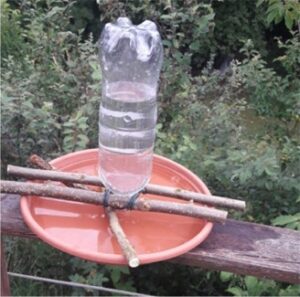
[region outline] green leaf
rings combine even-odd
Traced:
[[[88,118],[83,116],[78,119],[78,123],[79,125],[82,124],[86,124],[87,119]]]
[[[121,277],[121,271],[118,269],[112,269],[111,272],[110,276],[113,282],[114,286],[118,286],[117,285]]]
[[[46,14],[46,18],[51,18],[57,14],[61,14],[65,9],[66,8],[56,6],[54,7]]]
[[[233,273],[222,271],[220,274],[220,278],[222,281],[223,282],[227,282],[231,280],[233,276]]]
[[[78,137],[79,139],[85,143],[88,143],[89,141],[88,137],[87,136],[83,134],[79,134]]]
[[[165,15],[161,15],[161,17],[160,18],[164,20],[172,20],[175,16],[175,14],[173,13],[171,14]]]
[[[246,276],[245,279],[245,283],[248,291],[253,291],[254,288],[255,290],[256,286],[257,288],[258,282],[257,278],[256,278],[252,276]]]
[[[162,41],[163,45],[165,45],[167,47],[172,47],[172,42],[168,40],[164,40]]]
[[[189,46],[190,49],[194,51],[195,51],[199,50],[200,46],[200,42],[197,40],[196,40],[192,42]]]
[[[268,24],[272,23],[279,15],[277,10],[273,10],[269,13],[268,14],[266,20]]]
[[[248,295],[244,293],[246,292],[241,289],[242,288],[236,287],[232,287],[226,290],[226,291],[234,295],[235,296],[246,296]]]
[[[300,213],[298,213],[294,215],[283,215],[278,217],[273,220],[272,219],[272,224],[276,226],[283,226],[296,221],[300,220]]]
[[[294,21],[292,13],[288,11],[286,11],[284,19],[286,27],[290,30],[292,29]]]
[[[267,181],[265,184],[266,189],[270,191],[271,190],[273,189],[273,183],[271,181]]]
[[[300,221],[295,221],[297,222],[294,222],[287,224],[287,227],[294,230],[300,230]]]
[[[70,122],[67,122],[63,123],[63,127],[66,128],[73,128],[75,126],[74,122],[68,121]]]
[[[93,71],[92,75],[92,79],[96,81],[100,81],[102,77],[100,71]]]
[[[73,142],[74,138],[73,136],[68,136],[64,137],[64,140],[63,140],[65,144],[72,142]]]
[[[280,296],[300,296],[300,286],[298,285],[289,285],[287,288],[283,289],[280,290],[279,295]]]
[[[207,20],[213,20],[215,16],[215,13],[211,13],[205,16]]]
[[[258,0],[256,4],[256,7],[258,7],[262,5],[262,3],[263,3],[267,0]]]

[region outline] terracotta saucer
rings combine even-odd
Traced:
[[[109,229],[102,207],[83,203],[72,202],[39,197],[30,196],[21,198],[21,211],[25,221],[31,230],[40,238],[49,244],[65,252],[89,260],[109,264],[127,264],[123,256],[117,242]],[[151,263],[168,259],[178,256],[192,249],[204,241],[212,230],[213,224],[205,220],[169,214],[132,211],[118,211],[119,220],[126,234],[136,250],[141,264]],[[153,171],[151,179],[151,183],[183,188],[189,190],[210,194],[206,186],[199,178],[186,168],[166,158],[155,155],[153,163]],[[98,149],[92,149],[72,153],[56,159],[50,162],[55,168],[62,171],[86,173],[92,175],[97,175],[98,161]],[[147,194],[143,196],[155,199],[179,201],[173,198]]]

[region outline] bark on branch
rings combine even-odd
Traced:
[[[69,188],[64,186],[60,186],[48,183],[34,183],[10,181],[1,180],[1,192],[6,193],[50,197],[58,199],[62,199],[99,205],[103,204],[104,197],[103,193],[87,190],[73,188]],[[141,197],[136,200],[133,206],[133,210],[159,212],[172,214],[183,215],[198,218],[203,218],[212,221],[224,222],[229,214],[225,211],[203,206],[196,205],[193,203],[179,203],[148,199]],[[115,195],[111,195],[107,206],[118,209],[122,209],[126,208],[128,202]]]
[[[173,197],[179,199],[196,202],[202,203],[213,206],[217,206],[227,208],[231,208],[237,210],[245,210],[246,205],[245,201],[222,197],[202,194],[181,189],[177,188],[168,187],[159,185],[150,184],[145,187],[144,193],[155,194],[157,195]],[[27,168],[12,165],[8,165],[7,170],[8,174],[16,176],[23,177],[29,179],[52,180],[56,181],[78,183],[82,184],[86,184],[98,186],[103,186],[99,178],[95,176],[90,176],[85,174],[53,171]]]

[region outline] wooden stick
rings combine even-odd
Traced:
[[[126,236],[119,222],[119,220],[115,211],[114,211],[109,207],[105,207],[105,211],[108,217],[110,226],[113,233],[115,235],[118,242],[125,257],[128,261],[128,265],[133,268],[138,267],[140,263],[135,250]]]
[[[36,166],[41,169],[48,170],[55,170],[49,162],[48,164],[48,162],[37,155],[35,154],[34,154],[30,156],[28,160],[32,165]]]
[[[56,169],[52,167],[52,165],[42,158],[35,154],[34,154],[29,157],[28,162],[37,167],[40,169],[53,171],[56,170]],[[73,187],[83,189],[89,190],[89,188],[87,186],[69,181],[62,181],[62,183],[69,187]]]
[[[180,189],[157,185],[150,184],[145,187],[144,193],[154,194],[159,195],[172,197],[185,200],[203,203],[208,205],[217,206],[239,210],[245,210],[246,205],[245,201],[222,197],[203,194]],[[64,182],[71,182],[94,185],[99,186],[103,186],[103,185],[97,176],[90,176],[85,174],[65,172],[59,172],[26,168],[12,165],[8,165],[7,170],[8,174],[16,176],[34,179],[47,180],[52,180]]]
[[[62,199],[99,205],[103,204],[104,197],[103,193],[72,188],[50,184],[47,184],[10,181],[1,180],[1,185],[0,190],[4,193],[50,197],[58,199]],[[229,214],[225,211],[212,208],[199,206],[192,203],[179,203],[148,199],[141,197],[134,203],[133,210],[158,212],[181,215],[189,216],[197,218],[202,218],[213,221],[224,222]],[[121,198],[115,195],[111,195],[107,206],[118,209],[122,209],[126,208],[128,202]]]
[[[118,242],[123,253],[127,261],[129,266],[133,268],[138,267],[140,263],[134,248],[126,236],[120,223],[117,214],[109,207],[105,207],[104,209],[109,221],[109,225]],[[55,170],[50,163],[49,163],[37,155],[31,155],[29,159],[30,163],[42,169],[49,170]],[[67,186],[89,190],[85,185],[73,183],[68,182]]]
[[[246,207],[245,201],[230,198],[211,195],[206,195],[201,193],[189,191],[183,189],[164,186],[153,184],[148,184],[145,189],[147,193],[149,193],[163,196],[167,196],[176,198],[184,200],[198,202],[203,203],[209,205],[222,207],[227,208],[244,211]]]

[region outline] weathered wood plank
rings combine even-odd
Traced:
[[[300,283],[300,232],[292,230],[231,220],[227,220],[226,225],[215,224],[213,231],[205,242],[193,250],[177,258],[175,262],[216,270],[232,272],[238,274],[250,275],[282,281],[290,283]]]
[[[290,283],[300,283],[300,232],[286,229],[232,220],[227,220],[226,225],[215,224],[214,228],[208,239],[198,247],[191,251],[172,260],[173,262],[215,270],[233,272],[239,274],[253,275],[258,277],[262,277]],[[2,201],[1,220],[2,234],[30,237],[35,237],[24,223],[21,216],[19,206],[19,199],[17,195],[4,195],[0,197]]]
[[[21,213],[20,214],[19,196],[17,195],[1,194],[1,233],[11,235],[25,237],[36,237],[27,226],[24,222]]]

